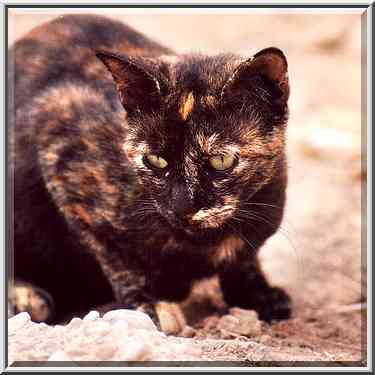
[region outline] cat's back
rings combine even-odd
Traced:
[[[10,78],[14,83],[14,102],[16,109],[25,104],[42,90],[49,86],[65,81],[84,82],[100,89],[100,84],[106,85],[111,80],[108,71],[95,55],[95,51],[104,49],[110,51],[132,55],[154,56],[171,53],[171,51],[146,37],[123,23],[106,17],[93,15],[65,15],[57,18],[34,29],[21,39],[17,41],[11,49],[9,55],[9,66]]]

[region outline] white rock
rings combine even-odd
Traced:
[[[94,355],[95,359],[102,360],[110,360],[116,358],[115,354],[117,350],[117,345],[106,343],[108,344],[104,344],[99,347],[94,351]]]
[[[66,328],[68,331],[75,330],[79,329],[83,327],[83,323],[82,319],[78,318],[73,318],[70,322],[66,327]]]
[[[71,348],[70,347],[66,347],[64,348],[64,352],[73,360],[79,360],[87,354],[87,349],[88,351],[87,345],[85,348],[81,347],[77,347],[75,346]]]
[[[147,357],[151,352],[150,347],[144,343],[140,341],[133,341],[129,340],[128,342],[124,342],[124,345],[119,349],[117,358],[115,358],[115,360],[124,361],[134,361],[145,360]]]
[[[29,351],[34,349],[35,348],[35,344],[32,342],[30,342],[26,339],[19,343],[15,349],[17,350],[15,351]]]
[[[113,334],[117,337],[121,337],[128,334],[129,328],[129,326],[127,322],[123,320],[119,320],[121,321],[116,321],[112,326]]]
[[[123,361],[146,360],[187,360],[198,356],[197,351],[190,347],[190,341],[169,337],[157,330],[150,318],[144,313],[126,310],[118,310],[106,314],[106,320],[91,313],[91,318],[98,318],[94,320],[87,319],[83,320],[77,318],[73,319],[68,325],[51,327],[44,324],[38,324],[30,321],[28,316],[23,314],[12,322],[13,328],[19,326],[13,335],[9,335],[9,361],[31,360],[40,361],[46,360],[53,361],[101,361],[116,360]]]
[[[90,311],[83,319],[83,321],[95,321],[99,319],[100,317],[100,315],[98,311]]]
[[[84,327],[84,333],[88,336],[94,335],[97,336],[103,336],[109,333],[111,329],[111,325],[107,322],[102,320],[93,322],[86,322],[85,326]]]
[[[14,333],[22,328],[31,321],[30,315],[26,312],[21,312],[8,320],[8,331],[10,334]]]
[[[54,352],[60,349],[60,347],[59,343],[54,340],[51,339],[40,342],[37,346],[37,349],[41,351],[48,352]]]
[[[48,359],[48,361],[70,361],[72,360],[64,351],[60,349],[51,355]]]
[[[129,329],[127,336],[131,338],[132,340],[135,337],[139,338],[143,340],[157,340],[161,338],[165,338],[167,337],[163,332],[157,331],[151,331],[147,329]]]
[[[42,323],[37,324],[35,323],[31,323],[22,327],[22,332],[26,335],[30,337],[35,337],[40,335],[43,334],[43,335],[47,333],[49,327],[46,325]]]
[[[113,324],[118,321],[122,320],[127,322],[130,329],[140,329],[153,330],[157,330],[156,326],[148,315],[144,313],[139,311],[123,309],[118,309],[120,310],[115,310],[107,312],[103,317],[104,320],[109,322]]]
[[[75,350],[75,348],[83,348],[83,350],[89,350],[87,349],[90,345],[91,337],[89,340],[87,336],[82,334],[73,336],[73,335],[65,333],[64,335],[63,342],[63,349],[67,351],[67,352],[71,350]]]

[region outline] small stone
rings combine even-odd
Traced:
[[[102,360],[111,360],[117,350],[117,346],[112,344],[104,344],[102,345],[94,351],[95,359]]]
[[[127,340],[122,347],[118,354],[118,358],[116,358],[116,360],[123,361],[128,361],[145,360],[147,356],[148,355],[149,355],[151,351],[148,345],[144,344],[143,342],[137,341],[133,341]]]
[[[60,349],[60,345],[55,341],[50,339],[43,339],[36,347],[36,349],[40,351],[49,353],[54,352]]]
[[[255,311],[251,310],[242,309],[237,307],[233,307],[229,309],[229,311],[230,315],[237,316],[237,317],[240,316],[252,314],[258,314]]]
[[[78,318],[73,318],[70,322],[66,327],[66,328],[68,331],[75,330],[81,328],[82,328],[82,319]]]
[[[41,332],[39,325],[40,324],[35,323],[31,321],[30,323],[24,326],[21,333],[29,337],[34,337],[38,336]]]
[[[139,311],[123,309],[116,310],[110,311],[103,315],[102,319],[110,323],[110,324],[114,324],[115,322],[123,320],[128,323],[129,329],[140,329],[153,330],[157,330],[156,326],[148,315]]]
[[[8,320],[8,331],[10,334],[14,333],[22,328],[31,321],[31,319],[30,315],[26,312],[21,312]]]
[[[75,347],[66,347],[64,348],[64,352],[71,358],[74,360],[79,360],[87,354],[87,350],[81,347],[73,346]]]
[[[20,342],[19,343],[17,346],[17,351],[22,351],[27,352],[25,351],[33,350],[35,348],[35,344],[33,342],[29,342],[25,340]]]
[[[191,338],[195,336],[196,334],[196,330],[190,326],[188,326],[188,325],[184,327],[180,335],[183,337],[187,338]]]
[[[90,311],[83,319],[83,321],[95,321],[99,319],[100,317],[100,315],[98,311]]]
[[[220,338],[223,339],[233,339],[237,336],[239,335],[237,334],[232,331],[233,332],[229,331],[228,331],[224,329],[220,329]]]
[[[269,344],[272,339],[271,336],[264,334],[259,337],[259,342],[263,344]]]
[[[111,328],[110,324],[108,322],[101,320],[102,321],[90,322],[86,322],[85,326],[84,327],[84,331],[87,336],[95,335],[96,336],[102,336],[106,335],[110,332]]]
[[[206,330],[210,330],[216,328],[218,324],[219,320],[219,317],[217,316],[211,316],[206,318],[205,318],[202,323],[202,325]]]
[[[245,310],[237,309],[230,312],[236,315],[226,315],[222,317],[219,321],[218,325],[218,329],[223,332],[238,335],[250,337],[256,336],[261,333],[261,323],[258,319],[257,312],[250,310]]]
[[[48,354],[45,353],[34,349],[32,352],[28,352],[25,357],[24,360],[37,361],[43,361],[48,360]]]
[[[64,333],[63,341],[62,343],[63,349],[67,352],[76,348],[86,348],[89,344],[90,346],[90,341],[92,341],[92,339],[81,333],[80,335],[73,335],[68,333]]]
[[[48,359],[48,361],[70,361],[72,360],[64,351],[60,349],[51,355]]]
[[[156,329],[150,318],[142,313],[133,311],[117,312],[107,315],[107,321],[100,317],[94,321],[75,318],[71,320],[68,325],[51,327],[43,324],[30,323],[25,328],[18,331],[9,338],[9,361],[33,360],[38,361],[68,361],[75,364],[71,361],[105,361],[112,360],[121,361],[164,360],[189,360],[200,358],[199,352],[193,343],[194,339],[172,337],[168,337],[162,332]],[[188,326],[184,334],[191,337],[195,330]],[[90,315],[95,318],[96,313]]]
[[[236,317],[231,315],[225,315],[221,317],[218,323],[218,328],[227,330],[229,329],[233,329],[238,325],[240,321],[239,318]]]
[[[117,336],[126,335],[129,329],[129,326],[127,322],[123,320],[119,320],[121,321],[117,321],[112,325],[113,333]]]

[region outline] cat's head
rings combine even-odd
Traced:
[[[165,218],[172,226],[194,232],[220,227],[230,220],[235,218],[243,203],[247,201],[273,177],[284,154],[284,132],[288,114],[287,103],[289,95],[289,88],[286,57],[278,48],[269,48],[259,52],[250,59],[243,59],[233,55],[204,56],[200,55],[184,55],[174,58],[167,57],[153,58],[129,57],[103,52],[97,54],[112,74],[117,86],[121,102],[127,113],[127,137],[123,143],[123,150],[149,196],[155,210]]]

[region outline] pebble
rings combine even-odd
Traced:
[[[26,325],[31,321],[30,315],[26,312],[21,312],[8,320],[8,330],[9,334],[10,334],[14,333],[22,328]]]
[[[182,331],[180,335],[183,337],[187,338],[191,338],[195,336],[196,334],[196,330],[190,326],[185,326]]]
[[[72,359],[68,356],[69,355],[62,350],[58,350],[52,354],[48,359],[48,361],[72,361]]]
[[[251,310],[244,310],[235,308],[230,310],[231,315],[225,315],[221,317],[218,323],[218,328],[226,337],[231,334],[244,336],[248,337],[252,337],[257,336],[261,334],[261,323],[256,312]]]
[[[145,360],[147,356],[151,354],[151,351],[148,345],[142,342],[139,341],[131,343],[127,343],[127,345],[123,347],[119,353],[119,359],[122,361],[131,361],[129,360],[136,361]]]
[[[215,316],[211,316],[206,318],[205,318],[202,324],[205,328],[205,329],[209,330],[213,329],[217,327],[219,321],[219,317]]]
[[[78,318],[73,318],[70,322],[66,327],[66,329],[71,331],[72,330],[76,330],[82,328],[82,319]]]
[[[109,323],[105,321],[98,321],[94,322],[90,321],[92,322],[87,322],[84,326],[84,334],[88,336],[94,335],[97,336],[102,336],[107,334],[111,331],[111,327]]]
[[[100,317],[100,315],[98,311],[90,311],[83,319],[83,321],[95,321],[99,319]]]
[[[151,319],[148,315],[142,312],[138,311],[123,309],[116,310],[110,311],[103,315],[103,320],[107,321],[112,324],[118,321],[122,320],[128,323],[129,328],[142,329],[151,330],[155,330],[157,329],[155,325]]]
[[[263,344],[269,344],[272,339],[273,338],[269,335],[264,334],[259,337],[259,342]]]
[[[119,320],[121,321],[117,321],[112,325],[112,329],[113,329],[116,336],[121,336],[127,333],[129,329],[129,326],[127,322],[123,320]]]
[[[112,358],[117,350],[117,345],[111,344],[103,344],[94,351],[94,357],[100,360],[104,360],[108,358]]]
[[[42,341],[37,347],[38,350],[48,352],[60,350],[59,349],[60,346],[59,343],[52,340],[45,340],[47,341]]]
[[[142,312],[125,310],[112,310],[102,318],[94,312],[90,312],[84,319],[74,318],[65,326],[60,325],[52,327],[45,324],[33,323],[27,313],[21,313],[9,319],[9,325],[15,334],[8,337],[9,349],[9,362],[26,360],[43,361],[81,361],[85,360],[100,361],[124,361],[147,360],[168,360],[181,361],[199,359],[199,355],[194,344],[186,338],[167,337],[164,333],[158,330],[150,318]],[[190,327],[185,330],[185,334],[190,337],[193,333],[194,329]]]
[[[66,347],[64,351],[72,360],[77,360],[87,354],[87,347],[77,347],[75,344],[74,347],[70,348],[71,347]]]

